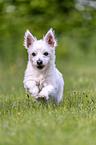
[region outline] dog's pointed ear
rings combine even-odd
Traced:
[[[54,30],[53,32],[52,27],[47,33],[44,38],[44,39],[50,46],[54,48],[55,47],[57,46],[57,43],[54,36]]]
[[[24,44],[25,48],[28,49],[36,39],[37,38],[34,38],[32,34],[31,34],[29,30],[28,29],[25,33],[24,39],[25,37]]]

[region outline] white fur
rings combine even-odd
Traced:
[[[25,72],[24,83],[24,88],[26,89],[26,93],[28,90],[31,94],[31,96],[37,99],[40,97],[48,99],[51,98],[51,100],[57,101],[59,103],[61,100],[62,102],[63,91],[64,83],[62,75],[57,69],[55,66],[55,48],[57,45],[57,43],[54,37],[54,33],[51,28],[47,33],[43,39],[39,40],[38,40],[35,38],[33,36],[29,31],[28,29],[25,34],[25,38],[24,45],[28,52],[28,61],[27,68]],[[38,66],[41,67],[43,68],[41,69],[39,69],[37,64],[37,62],[39,59],[39,62],[42,61],[42,65]],[[43,54],[46,52],[49,54],[47,55]],[[33,56],[33,53],[35,53],[35,56]]]

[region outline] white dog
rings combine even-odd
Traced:
[[[62,75],[57,69],[55,66],[55,48],[57,45],[56,41],[54,37],[54,33],[51,28],[47,33],[43,39],[39,40],[37,40],[35,36],[35,39],[28,29],[25,34],[25,38],[24,45],[28,52],[28,61],[27,68],[25,72],[24,83],[24,88],[26,89],[26,93],[28,90],[31,94],[31,96],[37,99],[40,98],[45,98],[47,101],[50,97],[50,99],[58,102],[62,101],[63,91],[64,83]]]

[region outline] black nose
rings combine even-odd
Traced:
[[[43,61],[42,63],[42,60],[38,60],[37,63],[38,65],[42,65]]]

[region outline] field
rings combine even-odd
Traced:
[[[23,80],[24,72],[26,67],[26,63],[23,67],[20,63],[14,64],[8,65],[10,66],[5,67],[1,63],[0,68],[0,125],[0,145],[25,145],[23,144],[30,145],[39,145],[37,144],[44,145],[55,145],[59,144],[66,145],[91,145],[89,144],[96,145],[96,82],[96,65],[95,61],[90,61],[86,59],[81,59],[77,61],[73,60],[67,60],[67,61],[63,59],[57,58],[56,64],[59,70],[63,73],[64,81],[65,81],[63,101],[60,105],[50,104],[41,104],[37,102],[31,98],[27,98],[25,91],[23,87]]]

